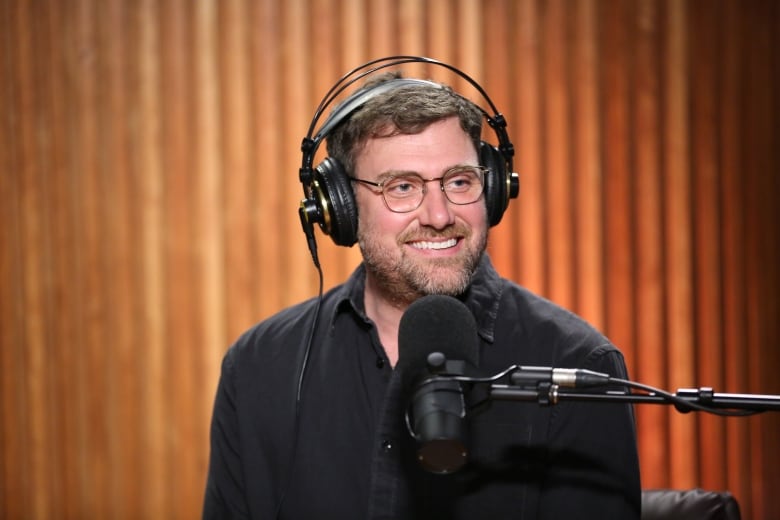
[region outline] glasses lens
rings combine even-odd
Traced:
[[[479,167],[463,167],[449,171],[441,179],[432,179],[427,181],[416,175],[401,175],[390,178],[382,182],[382,194],[388,208],[395,212],[407,212],[412,211],[419,207],[424,197],[426,182],[438,180],[441,184],[448,200],[453,204],[462,205],[470,204],[479,200],[482,196],[484,184],[484,170]]]
[[[470,167],[468,168],[462,168],[450,171],[442,178],[442,184],[447,197],[452,203],[462,205],[474,203],[481,197],[483,190],[483,183],[484,175],[483,170],[479,168]]]
[[[382,192],[388,207],[391,211],[402,212],[411,211],[417,208],[422,200],[424,189],[424,182],[420,177],[414,176],[396,176],[384,182]]]

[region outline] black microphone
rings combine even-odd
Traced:
[[[466,306],[452,296],[430,295],[419,299],[409,306],[400,320],[398,345],[399,351],[398,368],[402,377],[403,399],[409,403],[406,414],[410,432],[418,444],[417,456],[422,468],[435,473],[450,473],[459,469],[466,461],[465,424],[466,409],[462,385],[453,379],[436,379],[433,372],[450,373],[453,366],[459,372],[478,365],[479,343],[475,319]]]

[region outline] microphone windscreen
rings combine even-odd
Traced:
[[[450,361],[464,361],[475,368],[478,364],[478,355],[479,343],[475,318],[465,305],[454,297],[441,295],[428,295],[413,302],[404,313],[400,321],[398,342],[399,356],[397,367],[401,373],[405,389],[426,371],[426,359],[431,352],[441,352]]]

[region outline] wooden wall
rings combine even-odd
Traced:
[[[343,72],[371,58],[398,53],[427,55],[455,64],[479,80],[507,117],[522,181],[521,195],[492,234],[490,251],[501,272],[592,320],[625,351],[633,379],[669,390],[703,385],[720,391],[780,394],[780,360],[778,294],[780,175],[780,4],[771,0],[226,0],[0,0],[0,518],[191,518],[199,516],[207,462],[209,416],[222,353],[241,331],[285,305],[316,294],[316,277],[297,218],[299,146],[318,100]],[[724,419],[643,404],[637,411],[644,486],[728,488],[739,498],[746,518],[780,518],[780,421],[777,413],[745,419]],[[340,248],[318,235],[327,287],[343,279],[360,260],[357,250]]]

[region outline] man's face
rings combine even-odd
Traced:
[[[407,213],[395,213],[389,210],[375,188],[358,183],[353,183],[359,215],[358,241],[368,273],[367,286],[381,291],[383,297],[399,305],[405,305],[426,294],[459,294],[465,290],[486,246],[488,227],[484,197],[472,204],[456,205],[448,201],[438,181],[426,183],[426,192],[420,207]],[[433,124],[419,134],[394,136],[370,139],[356,157],[354,174],[361,179],[380,182],[388,175],[413,172],[425,179],[438,178],[455,166],[478,165],[478,157],[472,141],[461,128],[457,119],[453,117]]]

